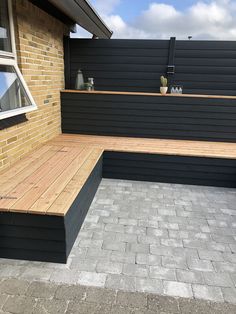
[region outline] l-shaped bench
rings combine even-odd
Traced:
[[[236,144],[232,143],[174,140],[149,139],[100,136],[62,134],[31,153],[0,174],[0,258],[11,258],[65,263],[84,220],[102,177],[109,178],[153,181],[173,183],[194,184],[227,187],[236,187]]]

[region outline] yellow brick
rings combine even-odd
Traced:
[[[69,28],[56,19],[44,12],[27,0],[13,0],[13,5],[15,29],[16,42],[18,58],[18,63],[23,75],[35,101],[39,110],[26,114],[28,121],[12,127],[0,131],[0,171],[8,167],[31,150],[41,145],[46,141],[51,139],[61,132],[60,101],[60,90],[64,88],[64,72],[63,49],[63,35],[69,35]],[[45,105],[44,101],[49,101]]]

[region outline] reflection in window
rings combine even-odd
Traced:
[[[31,103],[21,83],[13,66],[1,65],[0,66],[0,113],[2,112],[29,106],[31,105]]]
[[[0,0],[0,50],[7,52],[11,52],[12,48],[11,50],[10,31],[8,15],[8,1],[6,0]]]

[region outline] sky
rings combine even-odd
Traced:
[[[186,39],[191,36],[195,39],[228,40],[236,40],[236,0],[164,0],[160,1],[154,0],[90,0],[90,2],[109,27],[114,33],[112,38],[147,39],[167,39],[174,36],[178,39]],[[78,33],[73,37],[92,37],[80,28],[78,28]]]

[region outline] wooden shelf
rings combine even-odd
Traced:
[[[111,95],[118,95],[143,96],[147,96],[166,97],[177,97],[196,98],[203,98],[222,99],[236,99],[236,96],[216,95],[210,95],[190,94],[169,94],[163,95],[159,93],[154,93],[136,92],[132,92],[112,91],[96,91],[76,90],[63,90],[60,92],[65,93],[75,93],[86,94]]]

